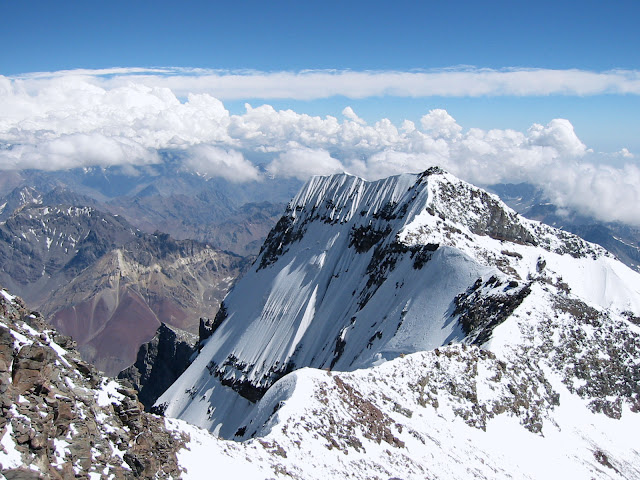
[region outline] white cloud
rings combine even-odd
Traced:
[[[449,113],[442,109],[436,109],[431,111],[426,115],[421,118],[421,124],[423,131],[430,133],[436,138],[458,138],[462,129],[456,122],[455,119],[448,114]]]
[[[572,124],[567,119],[553,119],[546,127],[535,123],[529,130],[529,141],[533,145],[553,147],[560,155],[575,156],[583,156],[586,152],[586,147],[575,134]]]
[[[238,183],[254,180],[260,180],[260,175],[258,169],[239,152],[234,150],[227,150],[209,145],[197,145],[186,150],[186,158],[184,162],[184,166],[198,173],[216,177],[221,177],[233,182]]]
[[[549,171],[545,178],[548,183],[545,189],[551,200],[561,206],[571,207],[605,221],[619,221],[640,226],[640,188],[640,168],[636,165],[628,164],[619,169],[605,165],[584,164],[571,166],[563,165],[557,166]]]
[[[356,114],[352,108],[352,107],[348,106],[343,109],[342,114],[344,117],[358,124],[362,125],[366,124],[366,122]]]
[[[126,138],[109,137],[101,134],[93,133],[73,133],[59,136],[41,135],[35,135],[35,141],[25,144],[14,145],[8,149],[0,150],[0,169],[8,170],[15,169],[26,169],[57,170],[66,169],[89,165],[139,165],[157,163],[159,158],[155,150],[148,149],[136,142]]]
[[[631,159],[635,158],[635,155],[632,153],[625,147],[626,148],[623,148],[618,152],[616,154],[621,157],[627,159]]]
[[[374,96],[391,96],[410,97],[443,96],[449,97],[559,95],[640,94],[640,70],[627,70],[593,71],[574,69],[561,70],[512,68],[504,69],[483,69],[468,67],[428,70],[388,71],[317,70],[268,72],[256,71],[230,71],[180,68],[175,67],[158,69],[120,68],[97,70],[75,70],[49,73],[43,72],[12,77],[14,81],[20,82],[27,90],[40,89],[40,85],[60,78],[83,77],[95,84],[109,89],[134,82],[160,88],[168,88],[181,98],[191,93],[207,93],[222,100],[287,98],[304,100],[326,98],[339,95],[351,98],[364,98]]]
[[[375,94],[421,94],[423,80],[461,94],[519,92],[576,93],[640,91],[636,72],[525,71],[459,70],[432,72],[311,72],[270,74],[252,73],[234,74],[159,68],[156,72],[140,69],[115,69],[107,71],[77,71],[27,75],[20,78],[0,78],[0,169],[40,168],[61,169],[92,165],[142,165],[160,161],[158,149],[180,150],[186,168],[237,182],[258,180],[259,172],[244,155],[256,151],[268,158],[267,170],[274,175],[304,179],[311,175],[347,171],[372,179],[408,171],[420,171],[437,164],[462,178],[478,185],[527,181],[543,187],[554,202],[606,220],[619,220],[640,225],[640,180],[637,166],[627,165],[619,168],[595,164],[595,156],[577,136],[569,120],[553,119],[545,125],[535,124],[525,131],[464,128],[447,112],[438,108],[426,113],[417,125],[407,119],[398,127],[385,118],[369,126],[348,105],[343,109],[341,121],[332,116],[318,117],[264,105],[254,108],[248,105],[244,114],[231,116],[220,100],[209,94],[213,76],[223,84],[235,78],[263,93],[262,77],[278,78],[281,86],[294,79],[289,87],[304,97],[310,84],[320,89],[319,95],[351,92],[355,96]],[[626,148],[608,156],[621,162],[634,160]],[[193,91],[182,95],[178,90],[190,87]]]
[[[341,173],[345,171],[343,164],[338,160],[330,156],[328,152],[321,150],[293,148],[281,154],[268,165],[267,170],[270,174],[287,178],[294,177],[302,180],[306,180],[313,175],[327,175],[337,173]]]

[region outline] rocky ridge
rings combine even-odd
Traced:
[[[0,469],[5,479],[138,478],[179,478],[181,470],[176,454],[189,438],[179,433],[167,431],[162,419],[144,414],[134,390],[103,376],[92,366],[81,359],[71,338],[60,334],[47,325],[39,314],[26,309],[22,300],[0,290]]]
[[[616,222],[607,222],[599,221],[592,217],[584,215],[565,207],[560,207],[551,203],[543,191],[529,184],[523,184],[501,184],[490,186],[491,190],[499,195],[502,200],[525,217],[536,220],[578,235],[586,240],[600,245],[615,255],[621,261],[634,270],[640,271],[640,227]]]
[[[132,365],[118,374],[118,378],[126,380],[137,390],[138,396],[146,411],[149,411],[157,399],[186,369],[191,362],[192,358],[197,351],[198,336],[162,323],[151,340],[142,345],[138,351],[136,362]]]

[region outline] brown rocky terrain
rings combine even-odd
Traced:
[[[148,241],[139,241],[108,253],[64,286],[52,293],[43,308],[43,313],[50,315],[52,325],[75,339],[84,358],[109,375],[114,375],[134,362],[139,346],[150,339],[162,323],[195,333],[201,316],[211,316],[218,310],[221,300],[247,263],[243,258],[190,241],[175,242],[166,235],[156,235]]]
[[[23,301],[2,290],[0,295],[0,469],[2,478],[10,479],[135,478],[179,478],[182,474],[175,455],[188,438],[184,435],[167,431],[161,418],[145,414],[134,390],[122,384],[102,376],[96,369],[81,359],[71,338],[60,334],[49,327],[40,315],[27,309]]]
[[[196,333],[200,316],[214,316],[221,301],[235,279],[251,260],[190,240],[177,241],[164,233],[146,234],[137,230],[121,217],[104,213],[89,207],[41,206],[30,205],[21,209],[0,225],[0,280],[25,299],[30,308],[39,309],[59,331],[74,338],[83,357],[107,374],[114,375],[134,362],[140,345],[151,339],[161,322]]]

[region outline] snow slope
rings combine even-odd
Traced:
[[[488,464],[512,473],[502,452],[512,444],[507,440],[486,446],[494,424],[528,439],[565,422],[569,431],[594,414],[606,427],[594,427],[597,434],[573,433],[586,445],[604,432],[624,431],[638,419],[631,411],[640,407],[637,322],[640,315],[640,277],[599,247],[564,232],[521,218],[497,198],[440,170],[434,168],[418,175],[402,175],[370,183],[348,174],[313,178],[302,188],[268,238],[252,270],[230,291],[216,320],[217,328],[193,363],[156,404],[157,409],[228,438],[267,438],[286,427],[289,418],[319,435],[314,416],[334,415],[337,425],[356,417],[327,400],[322,408],[304,400],[324,389],[331,396],[346,391],[332,380],[323,386],[314,381],[329,375],[302,367],[355,373],[339,374],[339,378],[358,378],[362,394],[363,401],[371,401],[384,413],[393,388],[382,380],[390,375],[412,378],[400,393],[405,397],[421,383],[439,396],[448,384],[415,377],[433,369],[434,349],[450,343],[472,344],[476,356],[492,355],[509,368],[520,368],[522,378],[536,379],[538,414],[526,413],[532,400],[517,390],[520,380],[502,386],[518,401],[472,426],[454,403],[466,401],[473,417],[479,407],[476,397],[465,398],[457,389],[446,409],[439,398],[424,414],[430,421],[410,428],[425,436],[429,422],[440,425],[440,416],[454,415],[463,426],[441,431],[456,438],[454,444],[467,445],[448,452],[460,459],[480,446],[496,459]],[[527,461],[526,475],[543,478],[542,466],[515,455],[518,473]],[[566,405],[581,404],[583,416],[574,425],[562,400],[567,395]],[[444,368],[443,378],[455,383],[460,375],[455,364]],[[492,389],[486,377],[476,377],[475,389],[481,393]],[[366,435],[357,419],[352,436],[361,442]],[[616,458],[633,455],[614,440]],[[306,446],[300,451],[321,461],[325,457]],[[463,460],[455,476],[472,476]],[[574,459],[566,448],[561,452],[568,469]],[[574,438],[564,428],[558,446]],[[492,467],[476,467],[489,479]],[[428,363],[417,368],[411,357]],[[551,442],[543,442],[549,453],[555,451]],[[459,352],[461,347],[450,346],[444,351]],[[276,409],[283,401],[291,410]],[[407,476],[422,474],[419,467]],[[428,460],[415,460],[424,467]],[[437,474],[446,476],[446,466]]]
[[[333,373],[311,369],[301,369],[285,377],[264,397],[250,422],[259,426],[256,437],[239,443],[221,441],[192,428],[191,441],[178,457],[186,470],[182,478],[200,478],[212,461],[231,472],[242,471],[242,478],[292,478],[301,479],[356,478],[450,479],[471,478],[499,479],[514,478],[547,478],[604,479],[637,478],[640,473],[640,457],[635,447],[633,432],[640,426],[640,417],[625,407],[622,421],[592,413],[581,399],[569,393],[555,375],[549,374],[552,383],[547,383],[541,368],[517,364],[507,366],[492,354],[474,347],[464,349],[457,345],[396,359],[381,366],[349,373]],[[168,419],[170,427],[185,429],[184,424]]]
[[[638,388],[638,360],[640,352],[640,329],[623,316],[585,308],[578,299],[558,293],[554,286],[534,285],[531,294],[513,312],[510,319],[495,328],[492,343],[498,354],[475,345],[457,344],[400,357],[381,365],[348,373],[302,368],[276,382],[257,404],[238,431],[238,443],[217,439],[175,420],[168,420],[169,428],[189,432],[188,449],[178,454],[186,478],[200,478],[212,460],[230,472],[242,471],[242,478],[285,478],[308,479],[341,478],[397,478],[410,479],[439,478],[532,479],[569,478],[635,479],[640,475],[640,458],[635,441],[640,422]]]
[[[496,327],[491,342],[500,355],[474,345],[458,344],[403,356],[376,366],[347,373],[301,368],[277,381],[247,414],[237,436],[242,442],[224,440],[181,420],[157,417],[143,413],[134,393],[80,360],[71,340],[50,329],[37,314],[31,313],[18,298],[0,288],[0,375],[3,387],[0,397],[0,478],[110,478],[196,479],[233,476],[245,479],[327,479],[522,478],[631,479],[640,476],[640,459],[634,443],[638,427],[637,366],[640,347],[640,329],[624,316],[587,308],[573,297],[559,292],[555,286],[541,282],[512,313],[509,320]],[[494,288],[482,285],[474,291]],[[557,317],[547,313],[555,309]]]

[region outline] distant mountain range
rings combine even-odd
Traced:
[[[148,233],[159,231],[170,234],[173,238],[197,240],[243,256],[257,253],[264,238],[281,214],[286,203],[300,186],[300,182],[296,180],[273,179],[265,175],[262,181],[245,184],[236,184],[219,179],[182,171],[176,163],[167,158],[165,163],[144,167],[129,167],[91,168],[52,172],[36,171],[10,172],[7,179],[0,183],[0,221],[5,220],[17,209],[28,204],[89,206],[111,213],[121,215],[137,228]]]
[[[32,308],[40,308],[61,331],[74,336],[84,357],[112,376],[133,363],[140,345],[150,339],[161,323],[197,332],[200,316],[214,317],[220,302],[235,279],[252,261],[266,235],[282,213],[289,183],[268,180],[246,187],[181,171],[168,159],[164,164],[141,168],[95,168],[53,172],[35,171],[9,172],[0,183],[0,260],[0,281],[25,299]]]
[[[139,346],[151,338],[161,322],[197,332],[200,316],[213,316],[234,280],[249,265],[251,260],[190,240],[175,241],[166,233],[146,234],[136,229],[122,217],[102,212],[91,207],[24,205],[0,225],[0,281],[24,298],[31,307],[40,309],[61,332],[74,337],[84,358],[112,376],[134,362]]]

